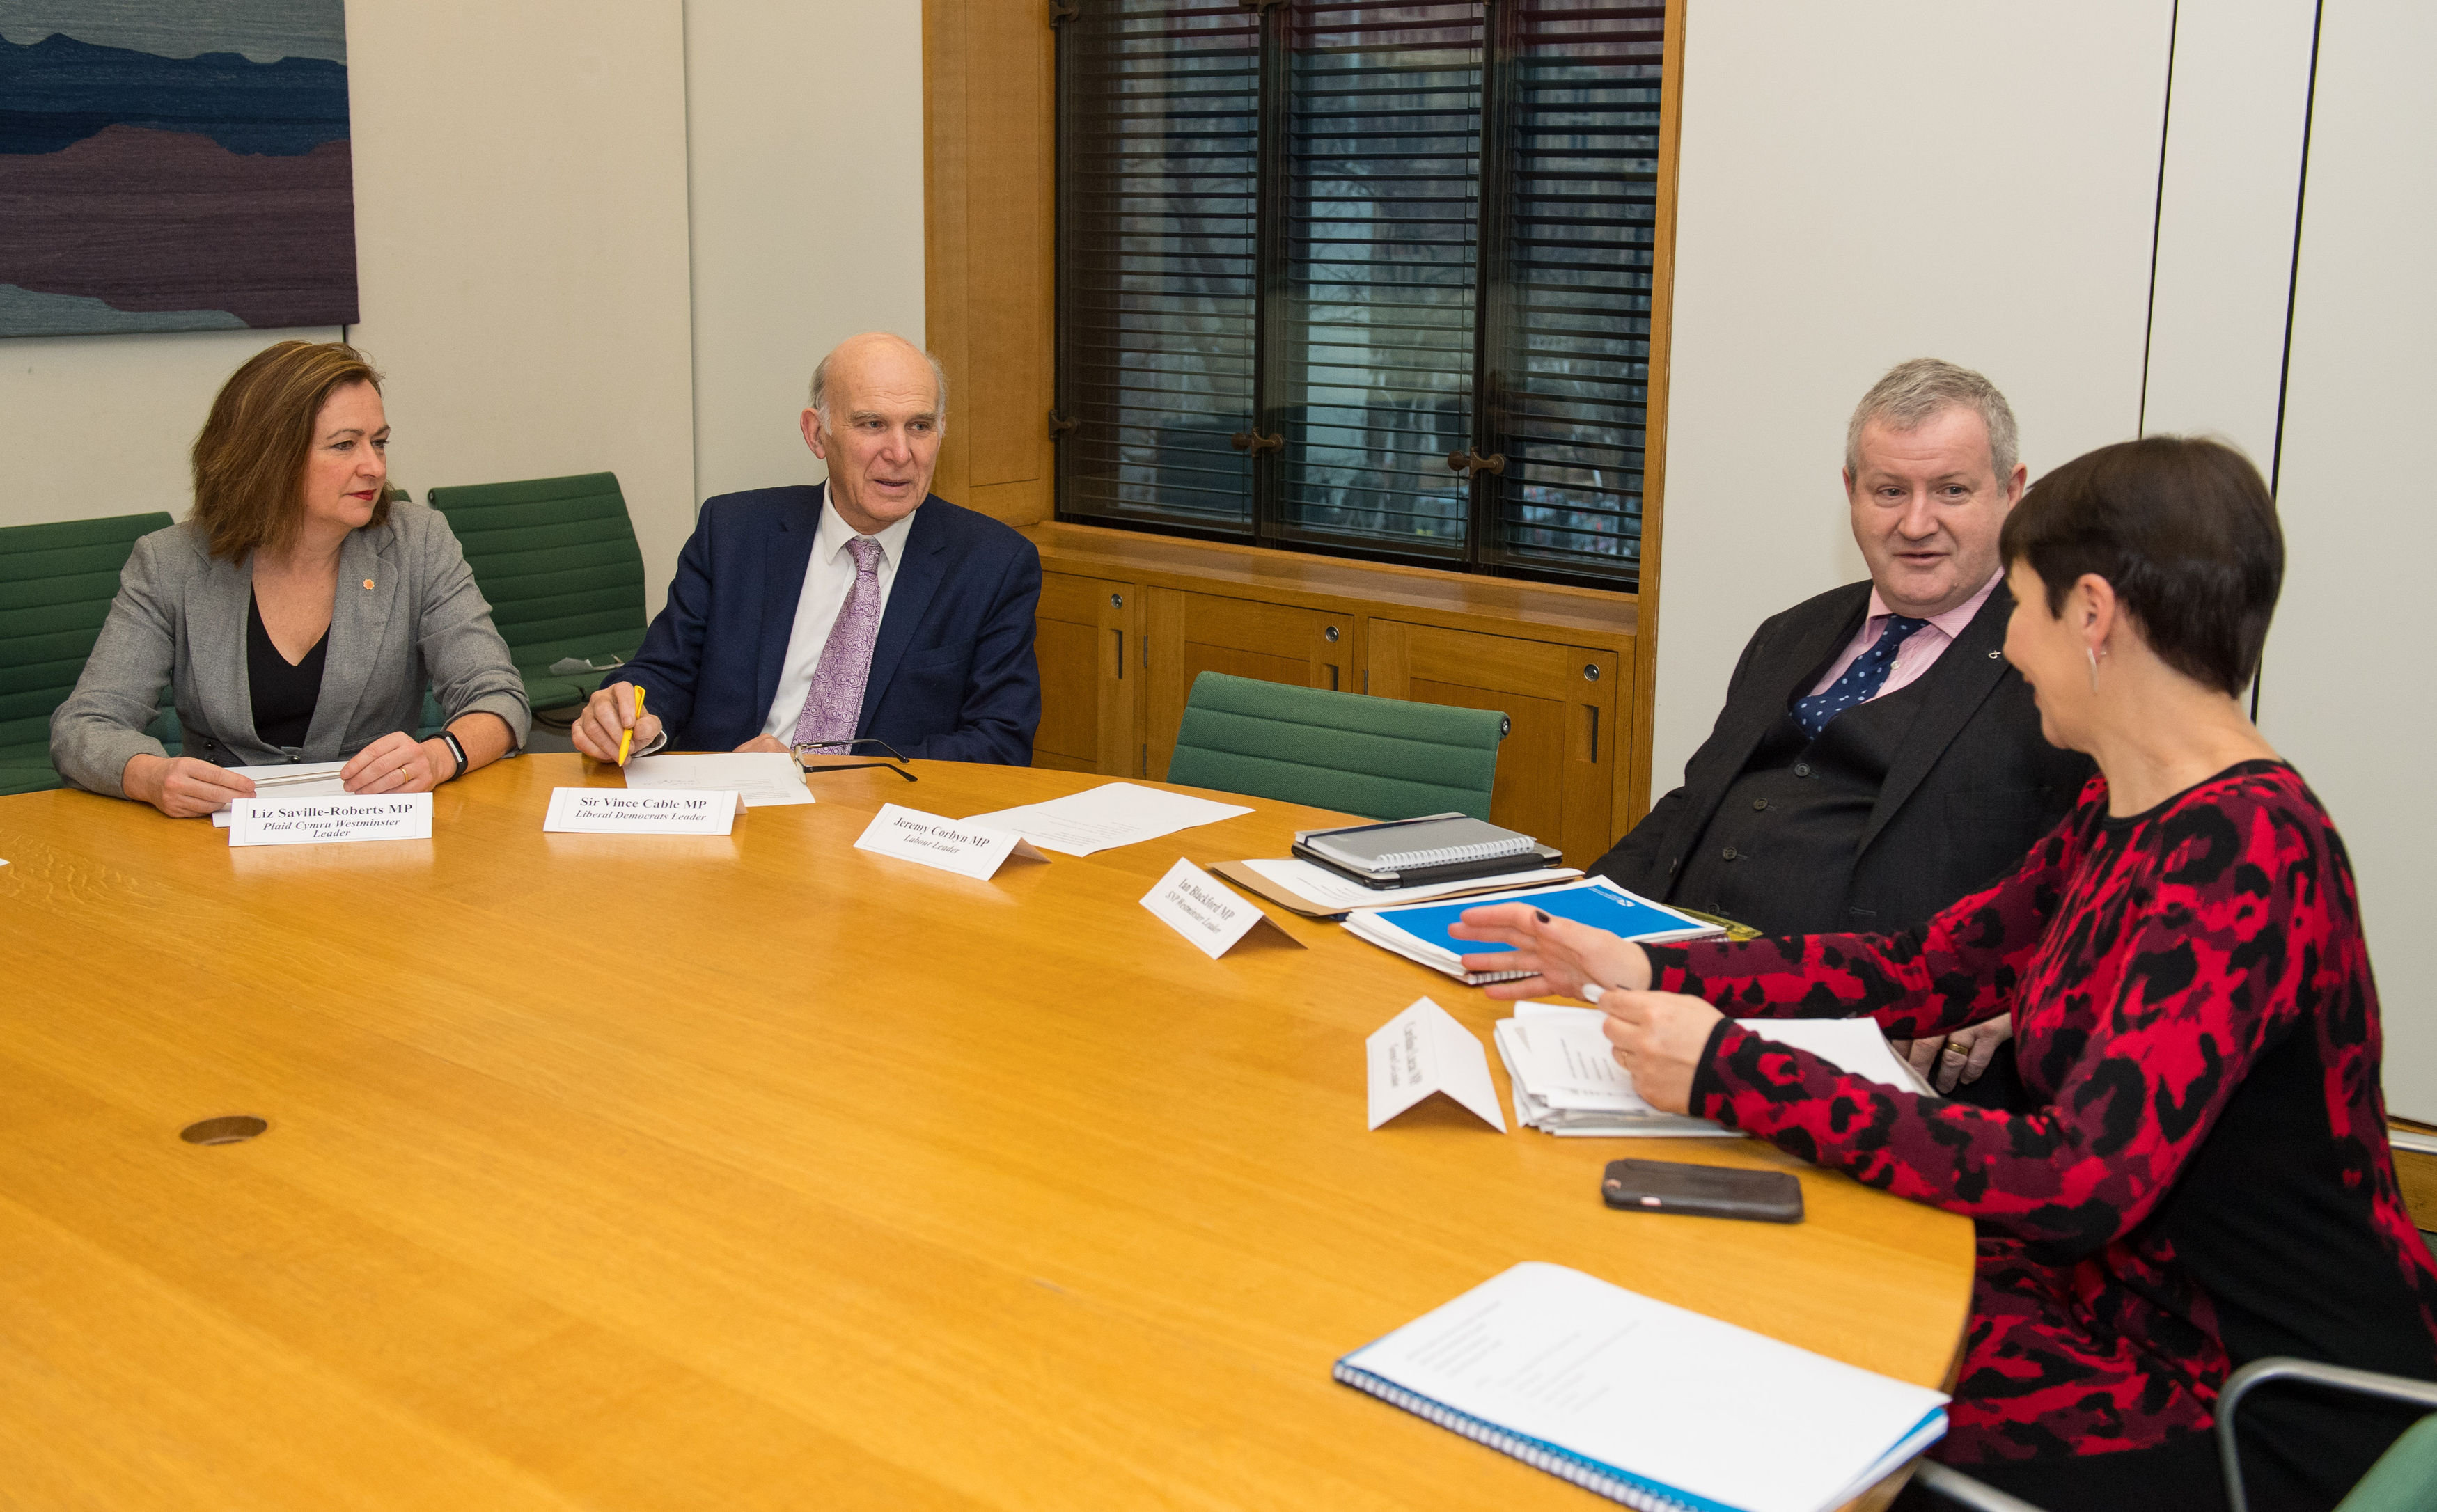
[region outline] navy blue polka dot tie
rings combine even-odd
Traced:
[[[1791,711],[1809,736],[1815,739],[1838,714],[1870,700],[1885,683],[1903,640],[1929,622],[1924,618],[1890,615],[1881,637],[1867,649],[1826,689],[1795,702]]]

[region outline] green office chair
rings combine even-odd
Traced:
[[[166,512],[98,519],[0,528],[0,794],[39,791],[62,786],[48,758],[50,716],[75,686],[119,586],[119,576],[138,538],[173,523]],[[175,718],[165,706],[149,728],[175,756],[180,748]]]
[[[2219,1394],[2216,1409],[2218,1450],[2230,1512],[2249,1512],[2237,1453],[2237,1409],[2246,1396],[2259,1385],[2283,1381],[2437,1409],[2437,1383],[2284,1357],[2257,1360],[2232,1374]],[[2437,1505],[2437,1410],[2405,1430],[2337,1506],[2336,1512],[2415,1512]],[[1917,1468],[1917,1481],[1925,1489],[1974,1512],[2042,1512],[2039,1508],[1947,1467],[1925,1461]]]
[[[581,704],[602,679],[602,672],[553,673],[550,666],[569,657],[605,669],[635,654],[646,632],[643,570],[637,539],[614,473],[430,489],[428,502],[448,518],[536,711]]]
[[[1312,806],[1385,820],[1455,811],[1487,819],[1505,715],[1488,711],[1307,688],[1204,671],[1197,677],[1189,694],[1166,781]]]

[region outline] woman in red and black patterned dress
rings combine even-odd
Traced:
[[[2009,875],[1912,930],[1644,948],[1512,904],[1468,913],[1474,937],[1517,947],[1480,965],[1540,972],[1493,995],[1599,995],[1619,1056],[1653,1104],[1716,1120],[1885,1190],[1973,1217],[1979,1238],[1972,1320],[1940,1459],[2056,1512],[2224,1506],[2210,1429],[2218,1387],[2248,1360],[2280,1354],[2437,1380],[2437,1266],[2399,1200],[2379,1090],[2381,1027],[2346,851],[2316,797],[2251,726],[2235,698],[2254,673],[2284,564],[2274,509],[2253,467],[2226,446],[2156,437],[2095,451],[2041,479],[2007,520],[2001,545],[2016,603],[2005,652],[2035,689],[2048,739],[2093,756],[2099,769],[2075,810]],[[1870,1016],[1894,1038],[1927,1037],[2011,1012],[2028,1104],[2008,1112],[1892,1090],[1766,1038],[1767,1017]],[[2254,1507],[2331,1507],[2410,1419],[2294,1387],[2268,1386],[2244,1413],[2245,1481]]]

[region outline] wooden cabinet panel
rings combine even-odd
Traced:
[[[1033,745],[1033,764],[1055,769],[1121,775],[1131,773],[1139,758],[1133,693],[1142,679],[1129,668],[1139,593],[1131,583],[1057,572],[1046,572],[1037,615],[1036,657],[1042,682],[1043,716]]]
[[[1622,729],[1631,720],[1631,691],[1621,676],[1622,659],[1613,649],[1585,648],[1375,618],[1365,628],[1370,691],[1376,695],[1503,712],[1512,725],[1500,748],[1492,808],[1493,820],[1563,849],[1569,865],[1587,866],[1612,843],[1614,777]]]
[[[1156,587],[1148,590],[1146,716],[1142,775],[1164,776],[1193,679],[1204,671],[1338,690],[1359,691],[1357,647],[1359,618],[1350,606],[1313,608]]]

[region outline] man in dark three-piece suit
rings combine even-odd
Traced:
[[[1998,530],[2025,484],[2010,408],[1985,377],[1924,358],[1898,366],[1867,394],[1850,424],[1844,478],[1855,534],[1872,578],[1827,592],[1764,620],[1742,654],[1714,730],[1687,764],[1684,778],[1592,869],[1642,895],[1779,934],[1888,931],[1917,923],[2009,869],[2071,806],[2093,769],[2085,756],[2048,744],[2030,688],[2003,658],[2011,603],[1997,559]],[[1997,1053],[2011,1029],[2003,1017],[1908,1050],[1915,1065],[1944,1089],[1977,1081],[1994,1057],[2002,1070],[1973,1096],[2003,1099],[2011,1069]]]
[[[705,503],[666,600],[636,657],[592,696],[572,732],[576,747],[598,759],[617,760],[622,732],[633,729],[635,756],[660,749],[847,752],[1026,765],[1042,707],[1033,637],[1042,573],[1036,547],[1008,526],[928,495],[944,422],[944,377],[924,353],[897,338],[876,334],[850,339],[818,364],[801,424],[808,447],[829,464],[829,481],[725,495]],[[644,712],[635,710],[635,687],[646,693]]]

